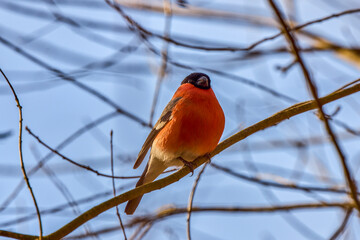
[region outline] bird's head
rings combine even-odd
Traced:
[[[196,87],[202,89],[210,89],[211,87],[211,83],[210,85],[211,80],[210,80],[209,76],[203,73],[199,73],[195,72],[196,73],[192,73],[185,78],[182,82],[181,84],[189,83],[194,85]]]

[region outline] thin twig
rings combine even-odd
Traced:
[[[56,148],[58,151],[64,148],[83,134],[99,124],[104,122],[118,115],[117,111],[112,111],[114,112],[108,113],[93,121],[80,128],[73,133],[65,139],[58,145],[57,144]],[[25,182],[21,181],[19,183],[4,201],[1,205],[0,212],[6,209],[6,205],[7,207],[16,197],[21,191],[22,188]],[[30,176],[34,174],[44,165],[50,160],[52,156],[54,156],[53,152],[50,152],[50,153],[46,155],[41,159],[37,165],[30,169],[28,173],[29,177]]]
[[[193,213],[204,212],[215,212],[232,213],[236,212],[247,213],[263,213],[284,212],[296,210],[309,209],[335,208],[344,209],[350,209],[355,207],[353,203],[347,202],[338,202],[328,203],[309,203],[289,204],[269,206],[258,206],[250,207],[252,206],[242,207],[218,207],[214,206],[204,207],[193,207],[192,211]],[[141,217],[134,218],[129,224],[136,225],[134,224],[145,223],[156,221],[175,215],[188,213],[188,207],[171,207],[164,209],[160,212],[153,214],[146,215]]]
[[[48,178],[54,185],[64,197],[68,204],[71,208],[74,215],[79,215],[80,211],[79,207],[75,200],[75,199],[65,184],[59,179],[54,171],[49,167],[45,165],[43,165],[42,170]],[[40,156],[40,154],[38,150],[34,144],[32,147],[31,145],[31,150],[37,162],[39,162]]]
[[[349,187],[351,191],[351,195],[357,207],[358,211],[360,211],[360,204],[359,200],[357,196],[357,187],[355,182],[351,175],[345,156],[331,127],[325,113],[324,114],[322,103],[320,102],[316,86],[312,79],[303,59],[299,51],[296,39],[289,30],[289,27],[285,21],[283,16],[279,9],[273,0],[268,0],[269,3],[277,16],[278,20],[281,24],[283,29],[284,29],[286,38],[290,45],[294,55],[299,64],[301,68],[308,86],[309,86],[312,95],[315,100],[316,105],[319,111],[325,126],[326,131],[332,142],[336,150],[341,162],[346,180]]]
[[[187,236],[188,240],[191,240],[191,232],[190,228],[191,214],[193,205],[193,201],[196,189],[200,180],[201,176],[203,173],[205,169],[208,164],[208,162],[204,164],[203,167],[197,176],[197,177],[194,182],[193,187],[190,194],[187,209],[188,212],[187,217]]]
[[[74,165],[87,170],[96,174],[99,176],[111,178],[126,179],[140,178],[138,177],[140,176],[114,176],[107,174],[102,173],[96,170],[95,170],[89,166],[84,165],[76,162],[77,161],[74,161],[60,153],[56,150],[50,147],[50,146],[45,143],[37,136],[26,126],[25,128],[31,136],[32,136],[42,145],[55,154],[59,156],[63,159],[69,162]]]
[[[360,77],[359,79],[357,79],[348,83],[339,89],[340,90],[344,89],[354,84],[359,82],[360,81]]]
[[[293,32],[301,29],[313,24],[320,23],[327,20],[338,17],[350,14],[358,13],[360,12],[360,8],[356,8],[358,9],[354,9],[348,10],[334,14],[321,18],[313,20],[303,24],[295,26],[295,27],[289,29],[289,31]],[[274,35],[263,39],[256,42],[249,46],[246,50],[250,50],[263,43],[267,41],[276,39],[277,38],[283,34],[283,31],[280,32]]]
[[[152,105],[151,110],[150,116],[149,125],[152,125],[154,115],[160,92],[161,84],[162,83],[166,73],[168,56],[169,48],[169,42],[165,41],[164,41],[161,53],[161,57],[162,59],[160,69],[159,69],[157,81]],[[164,37],[169,37],[170,35],[171,26],[172,18],[172,14],[171,1],[169,0],[163,0],[164,12],[165,16]]]
[[[71,207],[72,211],[75,216],[79,214],[81,212],[77,202],[65,184],[58,178],[56,174],[51,168],[46,166],[47,165],[43,165],[41,169],[43,170],[43,171],[53,183],[55,186],[64,197],[66,200],[69,207]],[[40,155],[36,147],[32,145],[31,149],[35,159],[39,162],[40,156]],[[93,231],[91,230],[90,226],[84,225],[85,232],[86,234],[93,235]],[[41,215],[44,216],[43,214],[44,210],[40,211]],[[17,222],[18,225],[21,220],[17,219],[16,224]]]
[[[234,177],[239,178],[246,181],[251,182],[265,186],[269,186],[279,188],[289,189],[300,190],[306,192],[324,192],[340,194],[349,194],[350,192],[345,189],[341,189],[334,187],[327,187],[307,186],[301,185],[293,183],[282,183],[273,181],[263,180],[258,177],[253,177],[242,174],[231,169],[211,162],[211,166],[218,170],[228,174]]]
[[[114,171],[113,154],[113,130],[111,130],[110,135],[110,144],[111,162],[112,183],[113,191],[113,196],[116,197],[116,189],[114,175]],[[119,211],[117,204],[116,206],[116,213],[119,220],[120,225],[123,232],[124,238],[126,240],[127,240],[127,238],[125,230]]]
[[[19,149],[19,155],[22,172],[26,183],[30,193],[35,206],[36,211],[39,224],[39,236],[40,240],[42,239],[43,233],[41,217],[39,208],[36,200],[35,195],[29,181],[25,167],[23,158],[22,145],[22,134],[23,126],[22,107],[15,91],[13,87],[5,74],[0,67],[0,70],[3,76],[7,82],[14,96],[17,106],[19,110],[19,139],[18,143]]]
[[[346,226],[350,218],[351,214],[353,210],[353,208],[348,208],[350,209],[347,209],[345,216],[342,222],[339,227],[329,239],[330,240],[336,240],[345,229]]]
[[[150,223],[146,225],[146,227],[143,231],[139,236],[137,239],[137,240],[141,240],[144,236],[145,238],[145,236],[150,230],[153,225],[153,224]]]
[[[140,234],[142,229],[144,228],[147,223],[141,223],[143,224],[139,224],[139,225],[136,229],[132,234],[129,239],[130,240],[135,240],[136,237]]]

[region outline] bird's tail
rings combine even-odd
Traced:
[[[155,161],[150,161],[149,160],[150,164],[148,163],[145,169],[137,183],[136,186],[137,187],[153,181],[167,168],[159,161],[158,160],[157,162],[155,158],[151,160],[155,160]],[[134,199],[130,200],[129,200],[125,208],[125,213],[128,215],[132,215],[138,206],[143,196],[144,195],[142,195]]]

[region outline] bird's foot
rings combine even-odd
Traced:
[[[179,160],[185,165],[183,166],[187,166],[190,170],[192,174],[190,175],[193,176],[194,170],[194,164],[191,162],[187,161],[180,157],[179,156]]]
[[[206,157],[208,159],[207,162],[209,165],[211,162],[211,154],[209,153],[205,154],[204,157]]]

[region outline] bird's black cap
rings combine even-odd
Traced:
[[[203,73],[194,72],[196,73],[192,73],[185,78],[182,82],[181,84],[189,83],[194,85],[196,87],[202,89],[210,89],[211,87],[211,81],[209,76]]]

